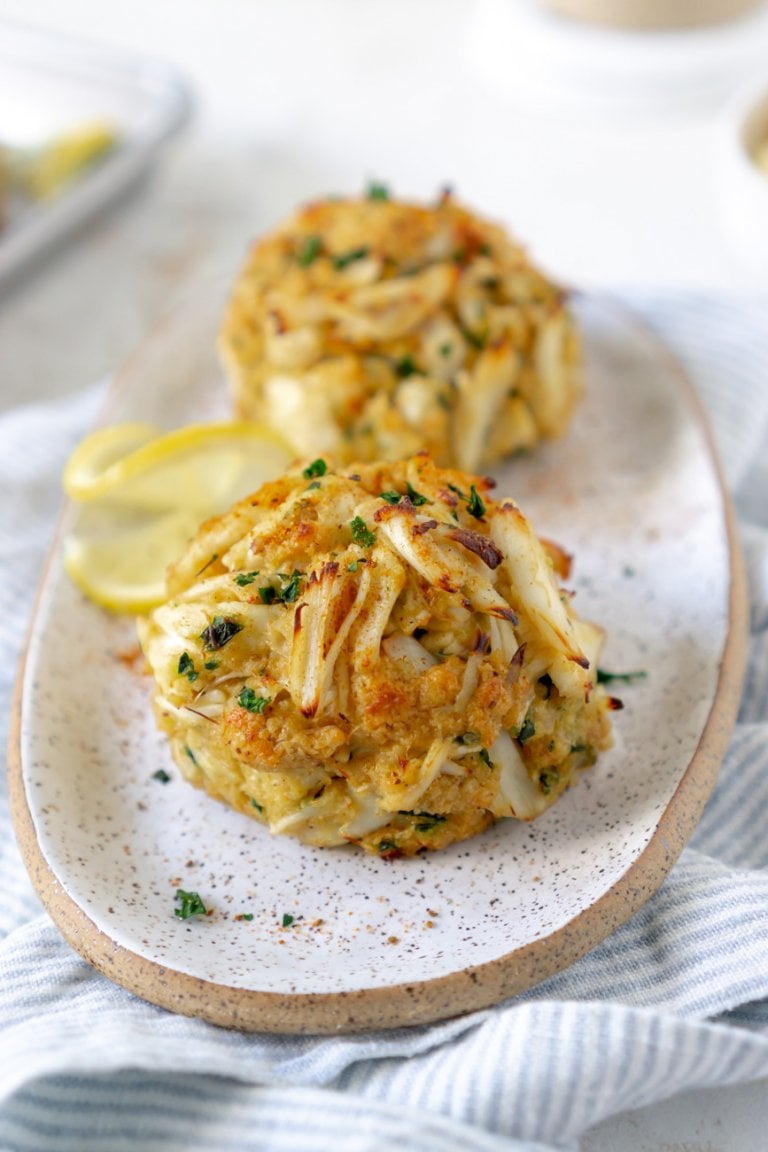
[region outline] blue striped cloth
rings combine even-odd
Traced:
[[[768,324],[765,307],[750,302],[634,295],[631,301],[686,362],[712,417],[728,481],[736,497],[750,582],[752,632],[749,665],[739,719],[719,780],[694,837],[656,896],[626,925],[573,967],[500,1007],[433,1027],[332,1038],[246,1036],[178,1017],[139,1001],[96,974],[67,947],[38,904],[14,844],[5,794],[0,795],[0,1145],[3,1152],[107,1152],[214,1149],[224,1152],[365,1152],[396,1147],[403,1152],[537,1152],[577,1148],[582,1133],[604,1118],[694,1088],[734,1084],[768,1076],[768,526]],[[100,391],[95,389],[64,402],[7,413],[0,427],[0,616],[5,659],[0,663],[0,693],[7,706],[34,587],[59,502],[58,479],[65,456],[92,421]]]

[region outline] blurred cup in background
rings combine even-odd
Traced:
[[[642,30],[698,27],[725,22],[740,17],[758,5],[759,0],[538,0],[543,6],[561,15],[574,19],[616,27]]]

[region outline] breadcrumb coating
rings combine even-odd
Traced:
[[[139,625],[142,647],[156,682],[156,712],[185,778],[272,829],[320,847],[351,843],[384,857],[440,848],[479,832],[501,817],[529,820],[544,812],[611,741],[610,712],[615,703],[595,681],[602,632],[577,617],[560,583],[571,561],[561,549],[538,538],[512,499],[492,500],[490,479],[436,466],[426,453],[397,463],[336,466],[322,459],[301,463],[203,527],[168,576],[168,600]]]
[[[581,352],[579,334],[564,293],[531,264],[522,248],[501,227],[478,216],[445,194],[432,206],[393,200],[379,189],[364,199],[324,199],[308,205],[254,245],[234,285],[220,332],[220,354],[233,386],[238,415],[267,422],[287,438],[300,456],[323,452],[345,462],[398,459],[426,448],[438,463],[475,471],[564,432],[581,389]]]

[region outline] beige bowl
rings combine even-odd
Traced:
[[[737,18],[757,6],[757,0],[540,0],[545,6],[558,13],[571,18],[596,23],[631,29],[689,28],[716,24]]]

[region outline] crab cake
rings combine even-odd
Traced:
[[[581,357],[579,334],[562,291],[537,270],[507,233],[444,195],[432,207],[393,200],[382,187],[373,187],[367,198],[323,200],[310,204],[254,246],[235,284],[220,333],[220,350],[241,417],[266,421],[288,438],[299,455],[332,454],[341,461],[399,459],[426,448],[438,463],[474,471],[564,432],[580,391]]]
[[[528,821],[545,811],[610,742],[611,699],[595,681],[601,631],[577,617],[557,580],[568,571],[564,552],[539,540],[513,500],[491,500],[489,480],[436,466],[425,453],[397,463],[330,467],[321,459],[296,467],[203,527],[167,579],[169,599],[140,624],[142,647],[156,679],[156,711],[181,772],[191,782],[271,828],[319,847],[351,843],[385,856],[443,848],[509,816]]]

